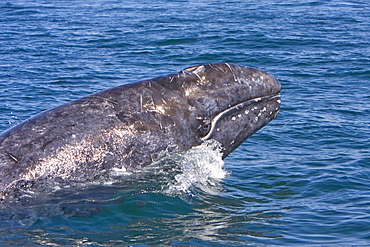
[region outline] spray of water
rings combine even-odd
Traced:
[[[175,194],[183,192],[188,193],[194,186],[206,191],[211,192],[213,186],[227,175],[227,173],[223,168],[224,163],[222,159],[221,145],[216,141],[212,140],[208,140],[201,145],[194,147],[181,155],[181,158],[177,162],[179,169],[179,173],[175,175],[173,179],[168,182],[168,188],[163,192],[170,194]]]

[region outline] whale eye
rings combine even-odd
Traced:
[[[203,120],[203,123],[201,125],[198,129],[200,132],[202,136],[206,136],[209,132],[211,128],[211,124],[209,120]]]

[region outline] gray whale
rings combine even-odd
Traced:
[[[222,145],[224,158],[250,136],[269,122],[277,115],[280,107],[280,96],[281,84],[270,74],[256,69],[224,63],[201,65],[188,68],[177,73],[131,84],[120,86],[93,94],[42,113],[31,118],[3,133],[0,137],[0,198],[4,199],[15,191],[25,191],[37,185],[43,178],[56,179],[60,181],[91,181],[101,172],[117,169],[131,171],[143,168],[167,153],[185,151],[212,138]]]

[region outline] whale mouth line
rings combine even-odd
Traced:
[[[280,103],[280,93],[276,93],[278,94],[264,96],[253,98],[234,105],[224,110],[216,115],[211,121],[211,126],[209,131],[208,134],[201,138],[202,141],[208,140],[211,136],[219,119],[224,115],[234,110],[238,110],[246,107],[247,106],[257,103],[269,101],[275,99]]]

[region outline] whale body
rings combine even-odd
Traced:
[[[49,110],[27,120],[0,135],[0,198],[3,199],[34,187],[46,178],[61,181],[90,181],[103,172],[115,169],[130,171],[141,169],[168,153],[185,151],[206,141],[213,139],[222,145],[223,159],[250,136],[271,121],[278,113],[280,106],[280,96],[281,84],[271,75],[263,71],[247,67],[224,63],[193,66],[173,74],[105,90]]]

